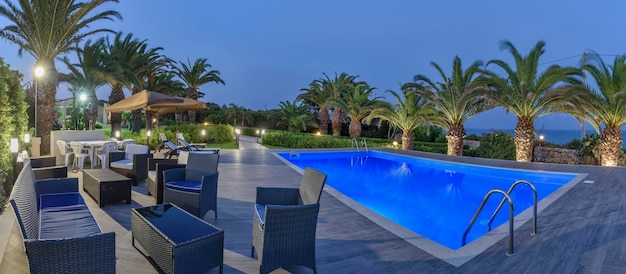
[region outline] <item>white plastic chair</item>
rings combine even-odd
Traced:
[[[67,150],[70,148],[67,143],[63,140],[58,140],[57,142],[61,155],[65,156],[65,166],[68,166],[69,159],[72,154],[73,156],[73,152]]]
[[[133,139],[124,139],[120,145],[119,144],[118,149],[121,149],[126,150],[126,146],[129,144],[136,144],[136,141]]]
[[[116,141],[112,141],[110,142],[104,143],[101,148],[97,151],[97,159],[96,159],[101,165],[103,169],[108,168],[108,156],[110,152],[113,152],[118,150],[118,146]]]
[[[82,144],[78,142],[70,142],[70,147],[71,145],[74,155],[74,159],[73,168],[75,171],[74,167],[78,167],[81,172],[83,170],[85,158],[89,157],[89,155]]]

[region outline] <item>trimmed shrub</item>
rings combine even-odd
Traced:
[[[498,159],[511,160],[515,160],[515,146],[512,135],[506,132],[502,131],[497,131],[492,134],[485,134],[481,139],[481,144],[476,150],[476,157]]]

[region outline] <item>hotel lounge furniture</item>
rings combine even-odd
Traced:
[[[84,164],[85,159],[89,157],[88,149],[81,143],[79,142],[70,142],[70,145],[73,151],[74,158],[73,163],[73,169],[75,172],[78,168],[80,172],[81,171],[83,170]]]
[[[305,266],[316,272],[315,245],[315,237],[320,198],[327,176],[317,170],[306,167],[299,189],[291,188],[270,188],[258,187],[257,191],[253,227],[251,257],[254,257],[255,250],[260,263],[260,273],[268,273],[283,266],[300,265]]]
[[[173,204],[161,204],[159,205],[131,209],[132,245],[135,246],[135,241],[142,247],[146,254],[160,269],[164,273],[205,273],[219,265],[221,274],[223,271],[224,231],[192,215]]]
[[[125,151],[109,152],[109,168],[114,171],[122,175],[130,178],[135,186],[137,186],[139,181],[145,180],[147,177],[147,159],[152,158],[152,154],[149,153],[149,147],[144,145],[130,144],[126,146]]]
[[[193,144],[190,144],[183,139],[179,139],[179,144],[181,144],[183,148],[189,151],[199,151],[216,153],[217,154],[222,149],[218,148],[207,148],[199,147]]]
[[[114,201],[125,200],[127,205],[131,203],[131,189],[132,181],[131,179],[109,169],[86,169],[83,173],[83,190],[92,197],[100,207],[104,207],[105,203]]]
[[[148,190],[148,194],[154,197],[157,204],[162,204],[163,202],[164,185],[163,182],[163,171],[170,169],[179,168],[184,168],[186,165],[188,157],[188,152],[182,150],[179,154],[177,159],[166,159],[148,158],[148,178],[147,180],[148,184],[147,188]]]
[[[56,156],[41,156],[39,157],[32,157],[28,158],[29,161],[36,179],[39,180],[43,179],[60,178],[66,178],[68,170],[66,166],[56,166]]]
[[[68,166],[69,160],[73,153],[71,149],[68,145],[64,140],[58,140],[57,143],[57,145],[59,148],[61,155],[64,156],[65,162],[65,166]]]
[[[103,233],[96,222],[79,192],[77,178],[59,178],[43,180],[36,180],[29,161],[27,161],[16,181],[9,200],[17,218],[24,242],[24,246],[29,267],[31,273],[115,273],[116,269],[115,246],[115,236],[113,232]]]
[[[202,219],[209,210],[215,211],[215,218],[217,218],[217,194],[218,174],[217,170],[219,159],[219,154],[195,152],[189,152],[186,168],[171,169],[163,171],[164,195],[163,203],[174,203],[184,210]]]
[[[100,163],[102,168],[108,168],[108,159],[109,153],[113,152],[118,151],[118,145],[116,141],[109,141],[105,143],[97,150],[95,155],[96,161]]]
[[[206,143],[191,143],[191,144],[186,141],[183,134],[181,132],[177,132],[176,135],[179,145],[186,147],[187,147],[204,148],[206,145]],[[180,141],[182,140],[183,142]],[[184,142],[185,144],[182,143]]]

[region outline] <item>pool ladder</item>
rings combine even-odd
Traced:
[[[491,231],[491,225],[494,219],[506,201],[509,203],[509,248],[506,255],[510,256],[514,254],[514,206],[510,195],[516,186],[520,184],[527,184],[533,191],[533,230],[530,235],[535,235],[537,230],[537,189],[529,181],[523,180],[518,180],[512,184],[507,192],[499,189],[492,189],[487,193],[475,214],[470,222],[463,235],[462,242],[462,246],[466,246],[466,239],[469,232],[491,195],[498,192],[504,196],[496,209],[490,218],[488,224],[488,231]]]
[[[361,151],[359,147],[359,143],[357,139],[358,138],[353,138],[352,137],[351,148],[356,148],[357,152],[359,152]],[[365,138],[361,138],[362,140],[363,147],[366,153],[368,152],[368,148],[367,143]]]

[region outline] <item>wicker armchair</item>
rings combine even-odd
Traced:
[[[66,166],[56,166],[56,156],[42,156],[40,157],[34,157],[28,158],[34,174],[36,179],[38,180],[56,178],[66,178],[68,170]]]
[[[178,156],[178,159],[166,159],[148,158],[148,183],[147,187],[148,191],[148,194],[153,196],[156,200],[156,204],[162,204],[163,202],[164,185],[163,176],[163,171],[176,168],[185,168],[186,166],[188,156],[188,152],[184,151],[181,151]]]
[[[110,169],[133,180],[133,185],[137,186],[139,182],[145,180],[148,172],[147,165],[147,159],[153,157],[153,155],[149,153],[149,148],[148,146],[133,144],[128,144],[126,147],[126,151],[116,152],[110,152],[108,159]]]
[[[163,203],[172,203],[186,211],[202,219],[209,210],[213,210],[217,220],[217,191],[218,175],[217,168],[219,161],[219,154],[195,152],[189,152],[188,157],[187,164],[185,168],[170,169],[163,172],[164,192]]]
[[[306,168],[299,189],[289,188],[268,188],[258,187],[257,192],[254,218],[251,257],[254,257],[255,250],[260,263],[260,273],[268,273],[280,267],[292,265],[303,265],[316,272],[315,249],[315,237],[320,198],[327,176],[323,173],[311,168]]]

